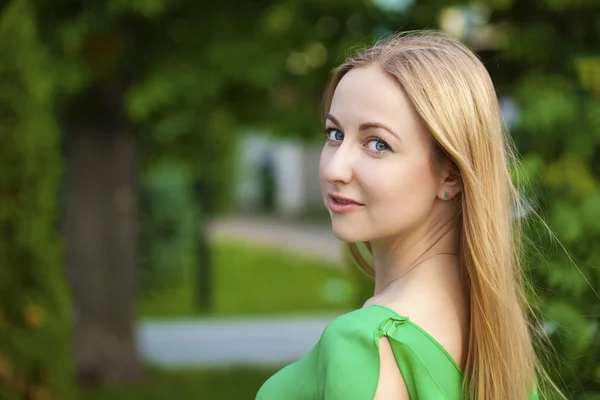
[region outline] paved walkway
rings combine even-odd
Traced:
[[[341,266],[343,261],[342,244],[332,232],[329,224],[313,224],[255,217],[243,216],[217,220],[209,226],[209,235],[216,238],[226,237],[233,238],[239,238],[269,246],[286,249],[316,256],[331,260]]]
[[[256,366],[280,366],[288,364],[298,359],[309,351],[317,342],[324,328],[334,316],[309,317],[295,316],[283,316],[277,318],[203,319],[144,321],[138,323],[137,330],[138,341],[143,358],[148,362],[166,367],[219,367],[247,365]],[[329,225],[321,225],[245,216],[236,217],[215,220],[209,227],[209,235],[215,238],[236,238],[258,243],[263,246],[280,248],[328,259],[341,268],[343,257],[341,242],[334,236]]]
[[[287,317],[263,319],[221,319],[162,321],[148,321],[140,323],[137,330],[138,342],[143,358],[150,363],[170,368],[185,367],[272,366],[283,366],[295,361],[308,352],[317,342],[324,328],[334,316],[328,317]]]

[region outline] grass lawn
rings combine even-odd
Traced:
[[[249,368],[239,368],[226,370],[175,370],[169,371],[157,369],[150,369],[144,382],[134,385],[119,387],[80,387],[76,399],[81,400],[163,400],[167,399],[188,400],[252,400],[263,383],[279,369]],[[575,400],[600,400],[600,393],[590,392],[586,394],[581,393],[571,397],[566,393],[568,398]],[[557,396],[549,396],[553,399],[559,400]]]
[[[79,388],[77,399],[82,400],[156,400],[175,399],[179,400],[194,399],[207,399],[231,400],[253,399],[260,386],[278,369],[237,369],[212,371],[208,370],[188,370],[166,371],[158,369],[150,369],[144,382],[135,385],[119,387],[83,387]]]
[[[354,309],[355,289],[354,279],[348,270],[333,267],[329,261],[300,255],[284,250],[260,247],[254,244],[228,240],[215,242],[212,247],[213,267],[213,283],[214,315],[221,316],[271,314],[342,312]],[[196,281],[193,271],[189,271],[185,280],[179,285],[138,295],[137,304],[137,315],[143,317],[167,317],[200,315],[196,310],[194,300],[198,297],[195,293]]]

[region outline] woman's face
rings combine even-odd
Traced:
[[[440,189],[441,177],[431,167],[431,138],[400,84],[376,65],[350,70],[341,80],[335,91],[326,123],[326,141],[320,159],[320,182],[326,206],[331,216],[333,231],[340,240],[347,242],[364,242],[407,233],[426,222]],[[343,205],[332,199],[331,195],[339,195],[361,204]]]

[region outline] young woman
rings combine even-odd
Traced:
[[[387,39],[347,60],[336,70],[325,93],[325,141],[320,164],[321,187],[336,236],[349,244],[358,264],[375,279],[375,294],[361,308],[335,318],[325,329],[318,343],[307,355],[273,375],[259,390],[256,400],[330,400],[447,399],[510,400],[537,399],[537,374],[539,363],[535,356],[520,264],[519,232],[520,200],[509,171],[509,163],[514,160],[510,138],[504,128],[494,87],[485,67],[471,50],[450,36],[437,32],[421,31],[401,34]],[[356,243],[365,243],[373,256],[374,266],[368,265],[357,250]]]

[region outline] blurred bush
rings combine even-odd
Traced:
[[[58,233],[58,199],[62,168],[59,130],[54,120],[52,107],[55,93],[55,86],[47,56],[39,42],[32,10],[26,0],[18,0],[6,5],[0,15],[0,52],[4,55],[0,67],[0,325],[0,399],[69,399],[73,396],[72,377],[72,364],[69,348],[69,306],[62,259],[62,246]]]
[[[196,243],[198,235],[198,226],[199,222],[192,189],[192,174],[182,165],[170,164],[165,165],[154,165],[145,173],[141,183],[141,197],[142,207],[140,219],[141,250],[139,268],[137,272],[139,289],[143,291],[159,290],[182,284],[183,280],[189,278],[189,272],[193,269],[196,258]]]

